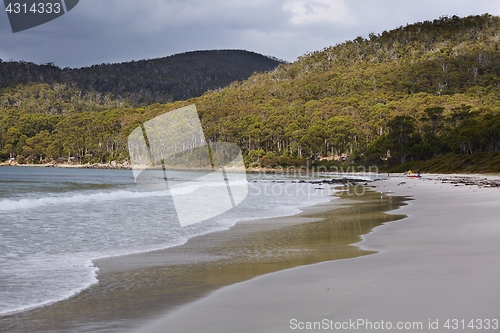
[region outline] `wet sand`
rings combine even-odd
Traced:
[[[71,299],[41,308],[2,318],[2,332],[122,332],[128,329],[141,327],[162,315],[173,311],[222,287],[281,270],[331,260],[357,257],[375,253],[350,245],[360,241],[360,237],[383,223],[401,219],[404,215],[387,215],[382,212],[394,209],[403,204],[404,198],[381,197],[379,193],[370,191],[361,196],[357,196],[351,191],[342,192],[339,199],[334,199],[330,202],[303,209],[303,213],[294,216],[239,223],[228,231],[218,232],[194,238],[181,246],[164,250],[94,261],[99,270],[99,283]]]
[[[396,177],[376,183],[377,190],[395,195],[412,196],[415,200],[392,213],[409,215],[405,219],[382,226],[365,236],[359,246],[368,251],[378,251],[375,255],[325,262],[281,271],[219,289],[208,296],[171,312],[137,331],[142,333],[167,332],[274,332],[308,331],[334,330],[345,331],[352,330],[365,332],[402,330],[414,332],[456,331],[465,332],[499,331],[500,287],[497,280],[500,274],[500,190],[496,188],[481,188],[476,185],[465,185],[442,182],[442,176],[424,176],[423,180]],[[390,200],[381,196],[380,201]]]

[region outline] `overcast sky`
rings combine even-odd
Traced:
[[[13,35],[9,25],[7,15],[3,10],[0,14],[0,59],[24,60],[39,63],[53,62],[60,67],[80,67],[94,64],[119,62],[162,57],[187,51],[214,49],[244,49],[292,61],[301,55],[360,36],[366,37],[371,32],[377,33],[410,23],[434,19],[444,15],[466,16],[487,13],[500,16],[500,0],[80,0],[79,4],[70,12],[59,18],[40,26]]]

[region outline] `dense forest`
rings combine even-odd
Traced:
[[[401,170],[418,167],[423,171],[467,171],[500,172],[500,18],[486,14],[462,18],[454,16],[409,25],[389,31],[362,37],[304,55],[292,64],[282,64],[273,70],[253,75],[248,80],[232,82],[228,87],[186,100],[138,107],[107,94],[90,91],[85,94],[67,84],[25,84],[0,90],[0,156],[5,159],[11,156],[34,163],[68,156],[81,163],[127,159],[126,137],[136,126],[162,113],[193,103],[197,105],[208,141],[223,141],[236,143],[243,149],[247,164],[274,167],[305,164],[332,166],[343,164],[376,165],[383,169]]]
[[[128,62],[116,64],[104,64],[75,69],[69,68],[60,69],[51,63],[39,65],[33,63],[12,61],[7,62],[0,60],[0,88],[11,87],[29,84],[46,84],[50,86],[56,85],[59,90],[63,88],[84,95],[90,94],[89,98],[106,102],[113,99],[121,104],[125,103],[138,106],[156,103],[163,103],[200,96],[206,91],[219,89],[234,81],[246,79],[255,72],[262,72],[273,69],[285,61],[251,52],[240,50],[213,50],[188,52],[167,57],[155,59]]]

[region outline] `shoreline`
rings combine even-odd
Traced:
[[[365,172],[349,171],[349,166],[345,171],[341,168],[327,171],[323,170],[316,171],[310,168],[304,167],[279,167],[275,168],[259,167],[245,167],[244,169],[240,168],[228,168],[224,170],[227,172],[244,172],[248,174],[280,174],[280,173],[300,175],[304,172],[309,173],[316,173],[319,175],[329,175],[344,176],[348,175],[352,177],[369,175],[374,181],[392,177],[404,177],[407,173],[383,172]],[[15,162],[11,164],[7,162],[0,163],[0,167],[27,167],[42,168],[46,167],[76,169],[118,170],[133,170],[133,166],[127,162],[121,162],[114,161],[103,164],[99,163],[74,164],[60,163],[26,164],[19,164]],[[470,185],[478,178],[490,180],[494,180],[494,187],[500,187],[500,173],[477,173],[475,172],[467,173],[461,172],[438,173],[430,172],[420,173],[425,178],[435,178],[450,177],[449,181],[456,181],[461,184]],[[213,169],[199,168],[187,168],[180,167],[176,168],[169,168],[166,170],[177,171],[213,171]],[[137,169],[148,169],[147,166],[139,165]],[[470,178],[473,182],[467,182]],[[357,180],[364,181],[362,178]],[[158,170],[162,169],[158,166]]]
[[[224,170],[228,172],[245,172],[249,174],[270,174],[291,173],[295,174],[304,172],[309,173],[315,173],[328,175],[333,174],[338,175],[363,176],[370,175],[375,177],[379,176],[384,179],[388,177],[403,177],[405,173],[369,172],[358,172],[354,171],[350,172],[348,167],[345,171],[340,170],[320,171],[314,171],[313,169],[305,167],[283,167],[279,168],[253,167],[249,167],[244,169],[236,168],[229,168]],[[84,169],[109,170],[133,170],[132,165],[125,162],[123,163],[115,161],[107,163],[77,164],[55,163],[31,164],[18,164],[16,161],[13,165],[6,162],[0,163],[0,167],[19,167],[23,168],[27,167],[42,168],[47,167],[51,168]],[[425,178],[434,177],[443,177],[462,178],[462,179],[482,177],[497,178],[496,187],[500,187],[500,173],[467,173],[459,172],[439,173],[428,172],[420,174]],[[173,171],[213,171],[212,169],[200,168],[184,168],[180,167],[176,168],[166,169]],[[146,170],[148,166],[140,166]],[[158,170],[162,169],[158,166]],[[461,182],[465,184],[468,182]]]
[[[257,278],[285,270],[312,265],[321,262],[326,262],[372,255],[377,252],[367,249],[363,249],[356,244],[365,235],[381,225],[406,218],[400,214],[386,214],[390,209],[373,208],[368,210],[362,205],[377,202],[380,194],[367,188],[367,194],[360,197],[354,195],[354,186],[349,186],[349,190],[339,193],[340,200],[333,199],[329,202],[299,208],[303,211],[295,215],[249,221],[242,221],[233,226],[234,230],[224,231],[198,237],[185,244],[188,250],[190,246],[196,247],[198,242],[203,243],[210,243],[207,236],[213,236],[217,238],[225,238],[224,233],[232,232],[238,234],[236,238],[238,243],[249,240],[245,234],[249,231],[253,234],[256,230],[261,236],[257,238],[268,236],[279,243],[279,238],[272,238],[278,234],[282,236],[284,231],[288,228],[301,228],[300,234],[308,238],[312,236],[310,228],[315,229],[314,224],[330,222],[326,220],[341,218],[345,214],[355,219],[347,223],[356,230],[354,238],[342,241],[342,235],[338,247],[325,249],[329,253],[321,259],[313,259],[306,253],[311,250],[296,249],[299,263],[290,265],[286,263],[290,258],[277,258],[273,256],[274,261],[278,259],[276,268],[269,269],[269,263],[262,261],[268,269],[259,269],[242,279],[231,280],[231,276],[237,276],[247,269],[246,264],[242,265],[235,262],[230,263],[228,269],[221,267],[215,268],[215,271],[223,269],[215,275],[208,273],[214,287],[186,299],[173,307],[164,308],[163,312],[170,313],[199,300],[210,296],[213,292]],[[96,264],[101,268],[101,272],[106,274],[137,269],[144,269],[151,265],[163,265],[162,254],[169,252],[178,254],[186,249],[181,246],[177,248],[152,253],[111,258]],[[407,197],[395,197],[384,204],[393,207],[398,207],[407,203]],[[322,232],[316,230],[316,235],[330,237],[323,228]],[[368,226],[362,227],[362,219],[368,221]],[[347,221],[335,221],[334,224],[345,223]],[[128,261],[134,256],[139,260]],[[136,323],[132,326],[138,327],[143,326]],[[162,301],[160,306],[165,306],[165,300]],[[352,210],[358,211],[353,215]],[[270,249],[266,245],[266,252]],[[256,254],[261,258],[263,254]],[[286,225],[277,225],[276,222]],[[148,320],[154,319],[157,315]],[[366,217],[362,217],[364,213]]]
[[[56,163],[28,164],[19,164],[15,162],[11,164],[7,162],[0,163],[0,167],[23,167],[46,168],[44,167],[53,168],[63,168],[86,169],[113,170],[133,170],[133,166],[130,164],[113,161],[108,163],[94,163],[78,164]],[[288,171],[296,172],[305,170],[309,171],[312,169],[304,169],[299,167],[295,168],[284,168],[280,169],[270,168],[258,168],[252,167],[250,168],[228,168],[224,171],[234,172],[261,173],[266,173],[273,174]],[[181,167],[177,168],[166,169],[168,170],[177,171],[213,171],[212,169],[200,168],[184,168]],[[148,169],[148,166],[143,166],[141,165],[139,169]],[[161,170],[161,166],[155,169]]]
[[[298,329],[297,323],[312,324],[328,319],[333,323],[342,323],[360,319],[378,323],[424,323],[418,331],[431,332],[429,320],[440,325],[439,330],[443,330],[447,319],[463,319],[500,320],[496,309],[500,308],[500,291],[497,287],[497,278],[500,273],[500,224],[496,218],[500,213],[500,190],[493,188],[482,188],[481,179],[498,182],[500,177],[477,176],[474,183],[462,184],[455,180],[466,175],[453,175],[450,183],[448,175],[430,175],[424,181],[395,177],[375,183],[376,190],[390,196],[409,196],[415,199],[389,214],[406,214],[407,218],[374,229],[355,245],[367,250],[378,251],[373,255],[325,262],[272,273],[217,290],[206,297],[166,314],[161,318],[136,331],[142,333],[160,332],[166,330],[178,332],[193,332],[201,329],[205,332],[222,332],[238,326],[239,332],[288,332]],[[369,327],[357,327],[361,331],[371,331]]]
[[[34,320],[38,322],[39,327],[30,327],[30,331],[43,331],[42,327],[50,325],[54,331],[86,331],[69,326],[73,322],[80,322],[79,326],[110,327],[109,318],[113,318],[114,325],[118,325],[115,331],[121,331],[142,325],[163,312],[172,310],[200,298],[219,288],[275,271],[322,261],[364,255],[372,253],[351,245],[359,240],[360,233],[368,232],[373,228],[371,215],[363,228],[361,224],[338,226],[338,231],[332,235],[327,224],[321,222],[336,212],[349,209],[357,200],[341,200],[332,198],[329,202],[299,208],[301,212],[292,216],[239,222],[229,230],[211,233],[190,239],[187,243],[176,247],[161,250],[95,260],[93,264],[100,269],[98,273],[99,283],[70,299],[24,313],[11,315],[15,322]],[[340,238],[337,243],[338,249],[335,253],[326,253],[321,249],[332,240],[327,239],[335,234]],[[384,219],[381,223],[391,221],[400,217],[389,217],[382,213]],[[118,288],[119,285],[135,285],[132,290]],[[313,242],[306,236],[312,233],[319,236]],[[294,239],[296,243],[284,244],[280,240]],[[10,327],[9,331],[23,330],[14,326]],[[51,317],[50,322],[42,323]]]
[[[130,164],[113,161],[109,163],[96,163],[78,164],[56,163],[26,164],[19,164],[16,162],[12,163],[12,164],[8,162],[0,163],[0,167],[27,167],[42,168],[46,167],[53,168],[51,167],[58,168],[71,168],[94,169],[99,169],[122,170],[132,170],[132,166]]]

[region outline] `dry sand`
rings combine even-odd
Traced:
[[[423,180],[395,177],[374,183],[380,192],[390,192],[396,195],[410,196],[416,199],[393,213],[408,215],[408,218],[382,226],[365,236],[359,246],[379,253],[358,258],[333,261],[281,271],[222,288],[204,298],[171,312],[137,332],[253,332],[335,331],[335,325],[345,326],[339,331],[388,331],[389,323],[396,332],[399,324],[413,326],[409,331],[428,332],[457,331],[462,332],[495,331],[495,320],[500,320],[500,191],[496,188],[481,188],[477,186],[443,183],[438,175],[425,175]],[[457,322],[456,330],[444,328],[448,318],[452,329]],[[471,320],[475,320],[476,329],[467,328]],[[429,323],[437,326],[437,330],[429,329]],[[307,331],[308,323],[317,329]],[[477,329],[480,319],[484,328]]]

